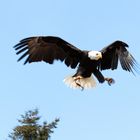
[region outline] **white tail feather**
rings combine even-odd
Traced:
[[[94,78],[93,77],[93,76],[87,78],[83,78],[79,79],[75,82],[74,77],[70,76],[67,77],[63,80],[65,84],[71,88],[75,89],[79,88],[78,89],[84,88],[82,89],[87,89],[92,88],[96,86],[96,82]]]

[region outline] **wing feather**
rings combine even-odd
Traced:
[[[58,37],[48,36],[40,36],[36,37],[31,37],[23,39],[17,44],[14,47],[17,52],[15,53],[18,54],[22,54],[20,58],[17,60],[19,61],[25,57],[27,56],[26,60],[25,60],[24,64],[34,62],[44,61],[50,64],[51,64],[56,60],[64,61],[65,59],[65,63],[66,65],[72,67],[70,68],[75,68],[80,61],[83,52],[82,51],[71,44],[62,39]]]
[[[28,49],[27,45],[26,47],[24,47],[17,52],[16,53],[17,55],[24,51]]]
[[[102,58],[100,66],[101,71],[102,70],[109,69],[113,69],[111,70],[117,69],[118,65],[118,61],[120,61],[120,62],[122,69],[130,72],[134,73],[133,70],[137,71],[138,69],[136,60],[134,58],[127,49],[128,45],[125,43],[121,41],[116,41],[114,42],[110,45],[106,47],[101,50],[102,54]]]
[[[28,55],[29,52],[27,51],[17,60],[19,61],[24,58],[24,57]]]

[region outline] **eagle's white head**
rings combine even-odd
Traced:
[[[102,53],[98,51],[89,51],[88,53],[88,57],[92,60],[98,60],[102,58]]]

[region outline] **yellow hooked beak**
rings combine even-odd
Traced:
[[[99,59],[102,59],[102,53],[99,53]]]

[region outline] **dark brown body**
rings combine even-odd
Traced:
[[[84,57],[82,58],[77,70],[76,74],[73,76],[81,76],[85,78],[87,78],[91,76],[92,74],[97,78],[100,83],[102,83],[106,80],[104,80],[104,76],[102,74],[99,69],[100,61],[100,60],[97,61],[93,60],[89,60],[91,59],[87,56],[88,54],[88,52],[87,51],[83,52],[86,53],[82,56]]]

